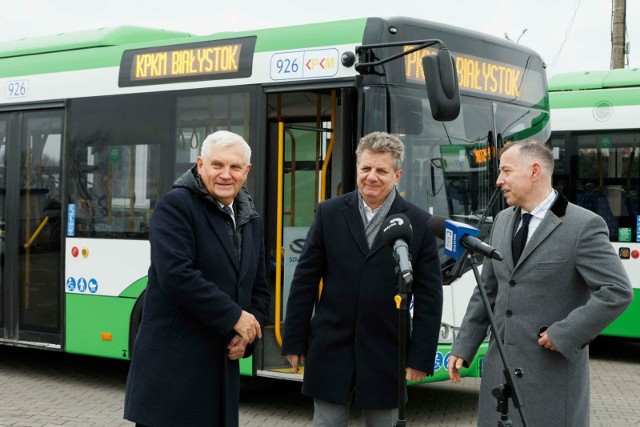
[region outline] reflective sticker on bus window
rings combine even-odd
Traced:
[[[67,236],[71,237],[75,236],[75,229],[76,209],[76,205],[74,204],[69,204],[68,207],[67,231]]]

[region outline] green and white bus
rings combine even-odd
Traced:
[[[122,27],[0,43],[0,221],[2,233],[0,312],[0,343],[127,360],[140,318],[149,262],[148,230],[154,207],[173,181],[194,163],[205,135],[216,130],[229,130],[243,135],[253,148],[252,169],[246,185],[266,223],[267,261],[273,304],[261,347],[241,365],[243,374],[301,379],[288,370],[280,349],[289,282],[318,202],[355,189],[355,146],[362,135],[378,130],[399,134],[406,145],[406,157],[399,189],[405,198],[430,212],[476,225],[483,214],[485,233],[500,204],[488,207],[497,174],[497,149],[502,140],[535,136],[546,141],[550,134],[547,83],[543,62],[535,52],[511,42],[458,28],[410,18],[366,18],[288,27],[199,36],[153,29]],[[455,58],[461,104],[456,120],[441,122],[432,119],[432,99],[427,98],[423,58],[439,51],[424,40],[443,41]],[[445,379],[450,346],[476,282],[469,270],[455,281],[449,273],[454,263],[440,248],[444,286],[444,315],[434,381]],[[466,375],[479,375],[484,346]]]
[[[554,186],[563,191],[570,201],[602,215],[608,225],[610,240],[617,251],[634,287],[634,301],[621,316],[603,331],[603,335],[633,338],[640,338],[640,227],[639,204],[640,182],[640,69],[617,69],[604,71],[578,72],[555,75],[549,79],[550,102],[552,109],[552,133],[550,141],[554,151],[555,159]]]

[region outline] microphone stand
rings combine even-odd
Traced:
[[[409,299],[411,292],[411,287],[413,279],[412,275],[408,274],[404,278],[398,267],[398,277],[399,281],[398,288],[398,293],[394,298],[399,314],[399,347],[398,370],[398,418],[395,425],[397,427],[402,427],[406,426],[405,411],[406,383],[406,377],[405,373],[406,365],[406,345],[407,323]]]
[[[517,368],[513,371],[509,368],[502,343],[499,338],[497,328],[489,301],[480,275],[478,269],[478,264],[472,251],[465,251],[464,255],[469,260],[473,270],[476,282],[482,298],[484,306],[490,322],[491,331],[501,359],[504,368],[503,372],[506,382],[499,385],[492,389],[492,394],[497,400],[497,411],[501,413],[500,419],[498,423],[498,427],[508,427],[512,426],[512,422],[508,417],[508,399],[511,398],[515,407],[517,408],[521,419],[523,427],[527,426],[526,420],[523,410],[524,402],[521,396],[515,377],[521,378],[524,375],[521,369]]]

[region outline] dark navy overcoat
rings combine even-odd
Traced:
[[[266,280],[262,222],[246,193],[241,192],[235,202],[241,214],[236,217],[242,224],[242,255],[239,263],[224,215],[212,198],[203,193],[201,184],[187,179],[187,185],[170,191],[159,202],[154,212],[151,227],[151,263],[141,325],[134,346],[125,399],[125,418],[147,426],[238,426],[239,392],[239,362],[228,360],[226,346],[234,334],[233,329],[243,309],[253,314],[263,326],[268,311],[269,295]]]
[[[399,313],[393,297],[398,294],[399,281],[391,247],[378,235],[369,249],[359,208],[357,191],[320,203],[295,271],[286,312],[283,354],[306,355],[302,392],[307,396],[338,404],[347,404],[354,390],[353,401],[355,407],[381,409],[398,407]],[[397,194],[388,215],[403,214],[408,217],[413,229],[413,237],[409,246],[413,267],[413,329],[411,335],[406,337],[407,366],[432,374],[441,323],[442,305],[442,282],[436,237],[427,230],[428,213],[403,199]],[[321,278],[323,285],[319,303],[315,305]]]

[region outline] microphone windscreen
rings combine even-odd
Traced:
[[[396,240],[400,239],[404,240],[408,244],[411,242],[413,233],[409,219],[404,214],[396,214],[387,217],[381,226],[382,239],[387,245],[393,246]]]
[[[435,235],[438,238],[444,240],[445,232],[445,228],[446,218],[442,216],[433,215],[427,222],[427,227],[431,233]]]

